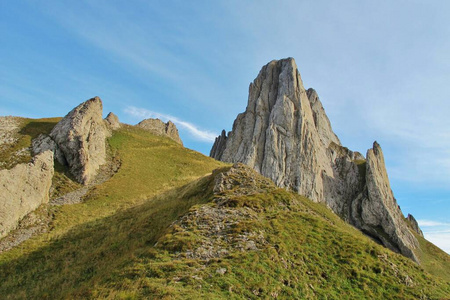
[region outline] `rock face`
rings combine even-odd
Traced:
[[[223,153],[223,151],[225,148],[227,137],[225,130],[222,130],[222,131],[221,135],[216,138],[212,148],[210,152],[210,156],[215,158],[219,158],[222,157]]]
[[[409,231],[391,191],[381,149],[377,143],[367,152],[367,161],[360,153],[351,151],[343,146],[333,131],[329,120],[315,90],[311,89],[305,90],[294,59],[288,58],[268,63],[262,68],[257,78],[250,84],[248,104],[245,112],[238,115],[233,125],[233,130],[226,135],[224,131],[216,140],[209,155],[216,159],[232,163],[241,162],[251,167],[263,175],[270,178],[280,187],[291,189],[317,202],[324,202],[338,215],[384,245],[417,261],[413,250],[418,246],[417,241]]]
[[[170,138],[176,142],[181,145],[183,145],[183,144],[179,136],[178,131],[176,126],[173,122],[169,121],[166,123],[158,119],[146,119],[135,125],[137,126],[144,129],[149,131],[157,135],[166,136]]]
[[[408,257],[418,262],[418,258],[414,252],[419,246],[418,241],[409,230],[407,225],[404,221],[404,217],[393,195],[385,167],[384,158],[381,148],[375,141],[372,149],[368,150],[367,154],[365,187],[362,192],[352,201],[352,212],[351,216],[353,224],[367,234],[380,242],[387,247],[394,251],[399,252]]]
[[[332,140],[339,147],[340,142],[331,130],[330,123],[315,92],[311,89],[310,94],[314,104],[312,105],[301,79],[294,60],[291,58],[277,61],[273,61],[263,67],[258,76],[250,86],[248,103],[246,111],[238,116],[234,123],[232,132],[226,137],[219,137],[217,143],[213,146],[212,157],[228,162],[241,162],[250,166],[262,174],[272,179],[278,186],[293,189],[315,201],[324,201],[323,179],[322,172],[333,174],[326,150]],[[219,142],[226,140],[225,147],[219,147]]]
[[[0,185],[2,192],[0,195],[0,238],[4,236],[10,231],[14,229],[22,218],[37,208],[43,203],[47,203],[49,199],[49,190],[52,183],[52,178],[54,173],[53,162],[53,153],[50,151],[46,151],[34,157],[32,162],[28,164],[20,164],[9,170],[0,170]]]
[[[110,133],[102,118],[102,103],[100,97],[96,97],[82,103],[76,107],[70,112],[54,127],[49,136],[41,135],[33,142],[33,150],[36,154],[46,150],[52,150],[55,154],[56,159],[63,165],[68,165],[71,172],[80,183],[87,184],[94,178],[100,166],[106,162],[106,138]]]
[[[413,215],[409,214],[408,213],[407,219],[410,223],[414,231],[419,234],[419,235],[423,237],[423,233],[419,226],[417,221],[416,220]]]
[[[110,112],[105,119],[105,120],[107,124],[112,130],[116,130],[120,128],[121,127],[121,123],[120,123],[119,119],[114,113]]]

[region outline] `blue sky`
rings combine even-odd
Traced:
[[[146,117],[170,118],[178,125],[182,139],[187,147],[208,154],[214,137],[223,129],[230,130],[236,115],[245,110],[249,83],[256,77],[261,67],[271,60],[287,57],[295,58],[305,86],[316,88],[335,131],[345,146],[364,153],[376,139],[383,148],[393,191],[404,213],[412,213],[421,224],[427,238],[450,253],[450,56],[450,1],[275,1],[0,1],[0,115],[17,115],[29,117],[63,116],[79,103],[97,95],[103,99],[105,116],[111,110],[124,122],[134,125]]]

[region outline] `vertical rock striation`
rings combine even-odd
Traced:
[[[291,58],[277,61],[273,61],[263,67],[258,76],[250,86],[248,103],[246,112],[239,114],[228,137],[219,138],[218,142],[226,140],[225,147],[220,148],[217,142],[213,147],[217,149],[212,153],[214,158],[228,162],[241,162],[250,166],[262,174],[272,179],[278,186],[292,189],[316,201],[323,201],[323,186],[321,172],[333,172],[327,163],[326,145],[322,142],[338,138],[326,135],[330,133],[323,129],[325,136],[321,137],[317,133],[312,109],[294,60]],[[318,122],[328,117],[317,110]],[[317,126],[327,127],[323,124],[318,123]]]
[[[222,157],[223,153],[223,151],[225,148],[227,137],[225,130],[222,130],[222,131],[221,135],[216,138],[212,148],[210,152],[210,157],[216,158]]]
[[[32,162],[28,164],[19,164],[9,170],[0,170],[0,185],[1,189],[0,198],[0,238],[5,236],[10,231],[15,229],[21,219],[44,203],[47,203],[49,199],[49,190],[51,186],[54,172],[53,163],[53,153],[50,151],[46,151],[34,157]]]
[[[338,215],[387,247],[417,261],[414,251],[418,246],[417,241],[408,229],[392,193],[384,164],[384,159],[381,149],[377,143],[367,152],[367,160],[360,154],[343,147],[334,132],[316,91],[312,89],[305,90],[295,62],[293,58],[272,61],[263,67],[249,88],[248,104],[245,112],[238,115],[234,122],[232,131],[226,135],[224,130],[216,139],[209,155],[216,159],[232,163],[244,163],[272,180],[280,187],[291,189],[317,202],[324,202]]]

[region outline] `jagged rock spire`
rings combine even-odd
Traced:
[[[254,81],[250,84],[248,103],[245,112],[239,114],[234,122],[232,131],[227,135],[223,132],[216,140],[211,150],[211,157],[227,162],[246,164],[265,176],[270,178],[280,187],[292,189],[316,202],[324,202],[336,213],[345,220],[354,225],[379,242],[392,249],[418,261],[414,251],[418,246],[417,241],[408,229],[390,188],[381,148],[377,142],[368,152],[367,162],[362,155],[343,147],[334,132],[320,100],[314,89],[305,90],[294,59],[273,60],[263,67]]]
[[[407,220],[409,221],[412,228],[416,233],[423,237],[423,233],[419,226],[417,221],[416,220],[413,215],[409,214],[407,216]]]
[[[293,189],[317,201],[323,201],[323,187],[321,175],[321,170],[326,170],[331,173],[329,166],[322,163],[327,160],[325,146],[322,141],[337,140],[329,125],[317,124],[325,129],[320,132],[325,135],[322,140],[317,131],[310,102],[293,58],[289,58],[277,61],[272,61],[263,67],[258,76],[250,85],[248,103],[246,111],[238,116],[228,137],[221,135],[213,147],[212,156],[217,159],[228,162],[241,162],[250,166],[265,176],[269,177],[279,186]],[[317,108],[317,120],[321,122],[328,117]],[[313,162],[310,158],[312,154],[318,159]]]

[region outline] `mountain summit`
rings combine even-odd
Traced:
[[[419,262],[416,252],[419,246],[418,241],[410,231],[392,193],[381,148],[376,141],[368,151],[366,157],[343,146],[334,132],[316,91],[312,89],[305,89],[294,59],[288,58],[280,60],[273,60],[263,67],[254,81],[250,84],[248,104],[245,112],[238,115],[234,122],[232,131],[227,134],[223,131],[213,145],[210,156],[221,161],[233,163],[239,162],[248,165],[263,175],[272,179],[277,186],[293,190],[317,202],[323,202],[343,219],[353,225],[378,242],[391,249]]]

